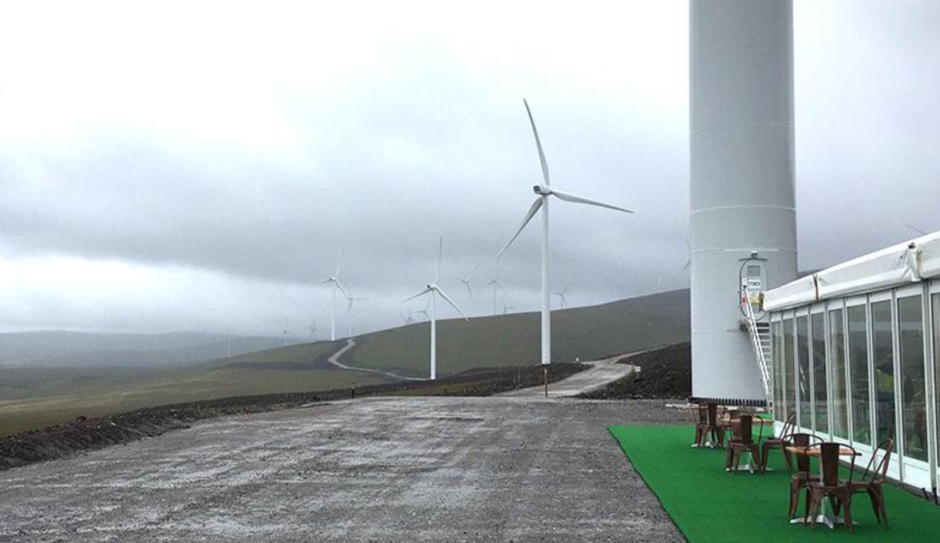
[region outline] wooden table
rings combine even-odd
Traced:
[[[829,496],[825,496],[821,505],[822,506],[819,514],[816,518],[816,522],[820,522],[833,529],[836,524],[844,524],[844,519],[832,515],[828,515],[827,512],[830,500]],[[785,451],[798,455],[803,455],[817,458],[821,456],[821,448],[817,446],[810,447],[788,446]],[[839,456],[858,456],[861,454],[848,447],[840,447]],[[802,517],[791,519],[790,524],[803,524],[811,520]],[[823,482],[823,467],[820,462],[820,482]],[[859,524],[852,522],[855,525]]]

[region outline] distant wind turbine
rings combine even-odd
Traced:
[[[408,325],[413,324],[414,321],[411,310],[408,310],[407,313],[403,311],[399,311],[399,314],[402,320],[404,326]]]
[[[403,301],[403,303],[417,298],[430,293],[430,379],[435,381],[436,377],[437,362],[436,351],[436,308],[437,296],[440,295],[447,303],[451,305],[464,320],[469,321],[456,304],[437,284],[440,280],[442,261],[442,237],[439,243],[439,253],[437,273],[434,282],[430,284],[421,292]]]
[[[541,208],[542,214],[542,232],[541,247],[542,251],[541,266],[541,350],[542,364],[551,364],[551,322],[549,260],[549,205],[550,197],[554,196],[563,201],[596,206],[632,214],[631,210],[589,199],[570,193],[561,191],[551,188],[549,170],[530,108],[524,99],[525,105],[533,132],[539,156],[544,184],[535,185],[533,189],[537,197],[529,209],[517,231],[497,255],[496,261],[502,256],[535,215]]]
[[[339,276],[345,255],[345,249],[344,249],[339,263],[334,274],[329,277],[321,283],[332,283],[331,319],[330,336],[331,342],[336,340],[335,316],[336,310],[336,291],[338,287],[341,292],[347,299],[351,296],[348,291],[339,280]]]
[[[419,314],[423,316],[425,321],[429,321],[431,317],[429,311],[431,299],[429,298],[426,303],[424,308],[415,311],[415,313]]]
[[[505,289],[501,283],[498,280],[494,279],[483,286],[492,286],[493,292],[493,315],[497,315],[497,293],[500,289],[505,292]]]
[[[348,332],[347,337],[351,338],[353,337],[354,323],[354,302],[369,300],[365,297],[354,297],[348,294],[347,299],[347,318]]]
[[[554,293],[554,295],[558,297],[560,302],[560,305],[563,309],[568,307],[568,302],[566,296],[567,292],[571,286],[568,282],[562,290]]]
[[[473,277],[480,268],[481,264],[477,264],[473,271],[466,277],[458,277],[458,280],[462,282],[465,286],[468,292],[470,300],[474,299],[473,298],[473,293],[471,281]]]
[[[289,334],[290,334],[288,327],[288,321],[286,318],[283,333],[283,346],[286,347],[288,343]]]

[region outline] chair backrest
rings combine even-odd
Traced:
[[[823,484],[828,487],[836,487],[839,483],[839,467],[840,453],[843,446],[839,443],[831,442],[824,442],[820,443],[815,443],[807,447],[807,454],[802,456],[809,458],[811,452],[817,449],[819,450],[819,460],[820,478]],[[850,473],[854,471],[854,456],[852,456],[852,469]]]
[[[709,402],[706,407],[707,409],[707,422],[710,426],[717,427],[718,423],[718,414],[717,403],[713,402]]]
[[[737,438],[745,444],[751,444],[753,441],[753,417],[750,415],[743,415],[739,417],[739,430],[740,434]]]
[[[793,446],[805,448],[822,441],[822,440],[813,434],[801,433],[791,433],[790,440]],[[801,473],[809,473],[811,464],[808,456],[804,454],[796,454],[797,466],[797,471]]]
[[[706,425],[709,423],[708,412],[708,407],[702,403],[697,406],[697,410],[698,418],[697,423],[701,425]]]
[[[889,438],[881,442],[875,450],[866,467],[865,472],[862,476],[862,481],[869,477],[872,482],[881,482],[886,478],[886,474],[889,464],[894,444],[894,440]],[[879,461],[879,451],[883,451],[883,453]]]

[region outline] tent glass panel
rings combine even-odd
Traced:
[[[902,393],[902,414],[905,457],[927,461],[929,444],[927,432],[926,373],[925,369],[923,315],[921,296],[898,298],[897,302],[900,354],[900,362]]]
[[[871,428],[867,332],[867,322],[866,309],[864,304],[847,308],[847,316],[849,343],[849,362],[851,370],[852,418],[852,434],[854,442],[871,445]]]
[[[891,318],[891,304],[890,300],[871,303],[872,321],[875,395],[877,442],[879,443],[887,439],[894,439],[897,443],[896,430],[896,408],[895,404],[893,338]]]
[[[809,341],[809,335],[808,316],[797,317],[797,358],[799,409],[799,425],[805,428],[812,428],[812,397],[810,372]]]
[[[826,363],[826,342],[825,319],[824,313],[814,313],[811,317],[812,345],[813,385],[815,408],[815,430],[822,433],[829,433],[828,420],[827,380]]]
[[[832,409],[833,421],[832,434],[838,438],[848,439],[848,410],[846,382],[846,364],[844,342],[844,332],[843,309],[836,309],[829,312],[830,332],[830,358],[832,369]]]

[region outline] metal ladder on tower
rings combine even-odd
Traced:
[[[758,321],[753,310],[750,293],[745,286],[743,291],[742,302],[742,307],[752,347],[759,370],[766,401],[768,408],[773,408],[773,371],[770,362],[772,356],[771,349],[770,323]]]

